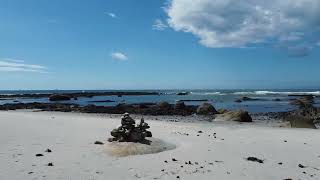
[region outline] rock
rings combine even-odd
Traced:
[[[298,99],[292,99],[290,102],[290,104],[298,106],[301,108],[306,108],[313,107],[314,101],[314,97],[312,96],[304,96]]]
[[[67,95],[59,94],[54,94],[50,96],[49,95],[49,100],[52,101],[66,101],[71,100],[71,97]]]
[[[186,108],[186,106],[184,102],[182,101],[177,101],[175,105],[175,110],[182,110]]]
[[[167,102],[166,101],[162,101],[158,103],[157,106],[161,109],[168,110],[166,109],[171,109],[171,105]]]
[[[54,166],[52,162],[51,162],[46,165],[48,166]]]
[[[261,163],[264,163],[264,161],[255,157],[248,157],[247,160],[250,161]]]
[[[114,137],[109,139],[110,142],[116,141],[123,142],[131,142],[150,143],[144,138],[148,137],[152,137],[152,133],[146,129],[148,129],[151,127],[146,123],[145,123],[143,118],[141,119],[139,124],[135,125],[135,120],[130,117],[129,113],[125,113],[121,118],[121,126],[111,131],[111,135]]]
[[[291,127],[296,128],[307,128],[316,129],[316,127],[314,123],[314,120],[312,118],[304,116],[298,115],[291,115],[287,117],[286,120],[290,122]]]
[[[95,143],[93,144],[99,145],[103,145],[104,143],[100,141],[95,141]]]
[[[175,95],[182,96],[189,95],[191,93],[189,92],[180,92]]]
[[[45,155],[42,154],[36,154],[36,157],[41,157]]]
[[[299,164],[298,167],[301,168],[305,168],[307,167],[301,164]]]
[[[45,152],[51,153],[53,151],[51,149],[47,149]]]
[[[247,111],[240,110],[238,111],[230,111],[223,114],[220,114],[220,115],[216,117],[219,118],[223,120],[230,121],[247,122],[252,122],[252,118],[251,117]]]
[[[204,103],[198,107],[197,110],[197,114],[204,115],[210,115],[217,114],[217,112],[215,108],[209,103]]]
[[[274,101],[281,101],[281,99],[277,98],[275,99],[272,100]]]
[[[235,102],[240,103],[243,101],[239,99],[238,99],[236,100],[235,101]]]
[[[218,110],[218,114],[223,114],[229,111],[226,109],[218,109],[217,112]]]
[[[242,97],[242,101],[256,101],[261,99],[256,98],[244,97]]]

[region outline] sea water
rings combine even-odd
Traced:
[[[114,106],[120,103],[134,104],[135,103],[156,103],[162,101],[166,101],[172,104],[180,100],[188,100],[184,103],[188,105],[199,105],[204,102],[208,102],[214,105],[216,109],[224,108],[227,109],[242,109],[251,112],[280,112],[292,110],[297,107],[290,105],[289,100],[297,97],[289,96],[290,95],[302,95],[300,94],[320,96],[320,90],[316,89],[298,89],[292,90],[288,89],[278,90],[258,90],[238,89],[236,90],[120,90],[122,91],[157,92],[161,95],[124,96],[120,97],[116,96],[95,96],[91,98],[85,97],[80,97],[76,100],[64,101],[59,101],[62,103],[74,103],[83,106],[91,104],[99,106]],[[28,91],[22,90],[17,91],[0,91],[0,94],[25,94],[48,93],[65,93],[88,92],[104,92],[108,90],[29,90]],[[32,102],[49,103],[51,102],[47,98],[15,98],[11,99],[1,99],[0,104],[11,103],[28,103]],[[244,101],[240,103],[234,101],[244,96],[259,99],[252,101]],[[320,105],[320,100],[317,96],[315,103],[316,107]],[[176,95],[180,92],[189,92],[189,95]],[[115,102],[92,102],[95,101],[104,101],[106,100],[110,100]],[[280,99],[280,101],[275,101],[275,99]],[[109,90],[114,92],[116,90]]]

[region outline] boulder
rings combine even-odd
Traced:
[[[207,115],[217,114],[217,112],[215,108],[209,103],[204,103],[198,107],[196,112],[198,113],[196,114]]]
[[[290,102],[290,104],[298,106],[301,108],[305,108],[312,107],[314,103],[314,97],[312,96],[305,96],[303,97],[302,97],[298,99],[292,99]]]
[[[175,110],[181,110],[186,108],[186,106],[184,102],[182,101],[177,101],[175,105]]]
[[[49,98],[50,101],[66,101],[71,100],[71,97],[67,95],[61,94],[52,94],[54,95],[50,95]]]
[[[314,123],[314,120],[311,118],[306,116],[296,115],[292,115],[287,117],[287,121],[289,121],[291,125],[291,127],[296,128],[307,128],[316,129],[316,127]]]
[[[161,109],[170,109],[171,107],[171,105],[167,102],[166,101],[162,101],[158,103],[157,106]]]
[[[219,118],[226,121],[230,121],[247,122],[252,122],[252,118],[251,117],[247,111],[240,110],[238,111],[230,111],[223,114],[219,115]]]

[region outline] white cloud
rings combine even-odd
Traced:
[[[320,31],[320,0],[228,0],[171,0],[166,10],[168,17],[168,23],[170,27],[177,31],[191,33],[200,39],[200,43],[205,46],[213,48],[222,47],[242,47],[258,43],[273,41],[303,41],[304,35]]]
[[[114,60],[123,61],[127,60],[128,58],[124,53],[118,52],[113,52],[115,53],[111,53],[111,56]]]
[[[106,14],[112,18],[116,18],[117,16],[117,15],[111,12],[106,12]]]
[[[165,29],[169,27],[168,26],[166,23],[159,19],[156,19],[152,27],[154,30],[160,30],[160,31]]]
[[[4,59],[0,59],[0,71],[5,72],[34,72],[43,73],[47,73],[46,70],[47,68],[44,66],[31,64],[27,64],[22,60],[13,59],[9,58],[2,58]]]

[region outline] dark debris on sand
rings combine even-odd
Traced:
[[[248,156],[247,161],[257,162],[262,164],[263,162],[264,164],[264,160],[259,159],[255,157],[249,157]]]

